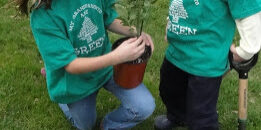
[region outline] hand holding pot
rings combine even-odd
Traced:
[[[145,47],[145,40],[144,42],[143,37],[138,37],[140,38],[131,38],[123,42],[120,46],[116,48],[113,52],[116,56],[117,60],[118,58],[118,63],[121,63],[134,60],[136,59],[143,54]]]
[[[143,39],[144,42],[145,40],[146,45],[151,47],[151,52],[155,51],[154,50],[154,44],[152,39],[150,35],[146,33],[142,32],[141,36]]]

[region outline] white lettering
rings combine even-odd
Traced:
[[[195,35],[197,30],[195,29],[191,30],[191,28],[188,28],[188,35]]]
[[[80,54],[80,50],[77,48],[75,48],[75,54],[78,55]]]
[[[168,30],[178,35],[196,35],[197,29],[191,28],[186,26],[182,26],[175,24],[171,23],[167,26],[168,28]]]
[[[82,18],[86,15],[88,14],[88,10],[86,10],[82,13],[81,14],[81,18]]]
[[[90,51],[91,51],[95,50],[96,46],[95,48],[95,42],[94,42],[90,44],[89,45]]]
[[[97,48],[102,46],[103,44],[103,39],[98,40],[100,41],[97,40],[96,42],[96,46]],[[101,43],[101,41],[102,41],[102,42]]]
[[[75,48],[75,53],[76,55],[80,55],[87,54],[94,51],[99,48],[101,48],[103,46],[104,40],[105,37],[102,37],[97,40],[89,44],[88,45],[88,46],[85,45],[78,48]]]
[[[180,34],[182,34],[187,35],[186,31],[188,27],[180,26]]]
[[[195,4],[198,5],[199,5],[199,0],[194,0]]]
[[[71,20],[69,27],[69,31],[72,31],[74,27],[74,24]]]
[[[102,10],[98,7],[96,5],[90,4],[86,4],[82,6],[76,10],[73,14],[73,19],[75,19],[79,13],[83,11],[87,8],[90,8],[95,10],[100,14],[102,14]],[[86,14],[85,13],[87,12],[83,13],[85,16]],[[82,16],[82,14],[80,15]]]
[[[88,51],[86,46],[82,46],[81,48],[80,46],[81,54],[88,54],[89,51]]]

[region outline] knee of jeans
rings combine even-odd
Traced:
[[[135,119],[133,120],[144,120],[148,118],[153,113],[155,109],[155,102],[153,98],[149,99],[143,100],[138,101],[138,102],[134,108],[133,110],[136,115]]]

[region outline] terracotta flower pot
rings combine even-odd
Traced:
[[[113,74],[115,82],[122,87],[125,88],[129,89],[134,88],[140,84],[141,83],[142,83],[146,67],[147,63],[148,60],[151,54],[151,50],[150,46],[146,46],[145,49],[144,53],[137,59],[136,60],[120,64],[113,66],[114,70],[114,72]],[[118,47],[121,43],[130,38],[131,37],[125,37],[118,40],[113,44],[112,49],[112,50]]]

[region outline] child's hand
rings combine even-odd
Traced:
[[[144,42],[145,40],[146,45],[150,46],[151,48],[152,53],[154,50],[154,44],[152,39],[150,35],[143,32],[142,32],[141,36],[143,40]]]
[[[116,64],[121,63],[134,60],[138,58],[138,57],[142,55],[145,49],[145,40],[144,42],[143,37],[138,37],[140,38],[131,38],[125,41],[118,47],[113,51],[114,54],[118,60],[117,59],[118,63]]]
[[[236,51],[236,47],[235,44],[232,44],[230,48],[231,53],[232,51],[233,56],[233,60],[237,62],[241,62],[245,60],[246,59],[241,58],[237,53]]]

